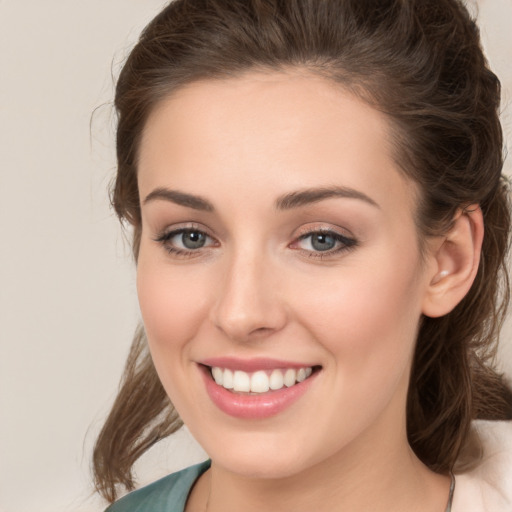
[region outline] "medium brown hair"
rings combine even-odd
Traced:
[[[392,129],[396,161],[405,174],[419,185],[421,192],[416,219],[421,240],[447,230],[457,210],[479,203],[484,217],[485,233],[479,270],[470,292],[452,312],[440,318],[421,318],[407,401],[407,429],[409,442],[420,459],[436,472],[450,471],[471,443],[470,423],[474,418],[511,419],[511,394],[502,377],[493,368],[497,338],[510,296],[505,261],[510,232],[510,192],[502,175],[502,133],[499,119],[500,83],[488,67],[480,45],[478,28],[460,0],[177,0],[169,4],[145,29],[121,71],[114,101],[118,116],[117,143],[118,172],[113,191],[113,205],[118,216],[133,226],[133,251],[136,260],[141,236],[141,217],[137,181],[137,156],[142,133],[150,113],[163,100],[179,88],[195,81],[234,77],[251,70],[278,71],[293,68],[305,69],[347,89],[387,115]],[[135,336],[117,399],[95,446],[93,460],[97,490],[113,502],[121,485],[130,490],[134,487],[131,469],[136,459],[150,447],[182,426],[158,379],[147,348],[142,327]]]

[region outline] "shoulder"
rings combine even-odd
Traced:
[[[456,475],[456,482],[452,512],[508,512],[512,510],[512,421],[478,421],[474,422],[474,428],[478,431],[483,447],[483,457],[477,467],[468,472]]]
[[[128,494],[107,508],[106,512],[183,512],[186,501],[191,488],[199,476],[207,470],[210,466],[210,460],[184,469],[180,471],[167,476],[149,485]]]

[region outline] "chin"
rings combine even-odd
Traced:
[[[246,478],[267,479],[281,479],[290,477],[316,464],[319,460],[319,450],[312,446],[308,437],[296,432],[296,437],[289,432],[256,432],[248,429],[244,432],[234,432],[233,435],[209,436],[205,439],[197,439],[212,460],[212,464],[230,472]],[[308,445],[310,449],[308,455]]]
[[[216,457],[212,457],[213,464],[218,466],[230,472],[246,478],[255,479],[269,479],[276,480],[290,477],[304,469],[304,462],[297,453],[290,452],[278,454],[260,450],[251,450],[250,452],[240,453],[224,453]]]

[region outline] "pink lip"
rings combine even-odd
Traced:
[[[307,379],[289,388],[284,387],[279,390],[257,395],[240,394],[227,390],[221,386],[217,385],[211,376],[209,369],[203,366],[199,366],[201,371],[208,395],[212,401],[220,410],[229,415],[237,418],[246,419],[263,419],[276,415],[290,406],[306,393],[316,379],[319,372],[315,372]],[[218,365],[214,365],[225,368],[230,368],[230,366]],[[280,365],[272,365],[273,368],[284,367]],[[262,369],[261,365],[257,369]]]
[[[212,367],[219,367],[224,369],[239,370],[247,372],[255,372],[259,370],[280,369],[285,369],[289,368],[296,369],[314,366],[315,365],[304,363],[300,363],[268,358],[264,358],[242,359],[230,357],[217,357],[206,359],[198,362],[201,364]]]

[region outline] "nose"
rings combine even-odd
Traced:
[[[232,340],[239,342],[245,342],[267,337],[283,328],[287,320],[287,316],[284,298],[280,294],[278,282],[278,272],[269,261],[269,258],[265,259],[259,254],[245,254],[236,255],[229,261],[225,262],[225,266],[219,276],[219,285],[215,293],[214,305],[211,310],[211,320],[216,327]]]

